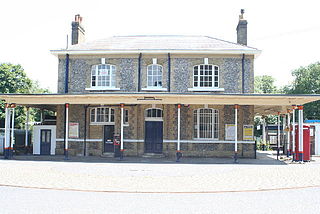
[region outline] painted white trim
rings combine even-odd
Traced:
[[[155,87],[146,87],[148,88],[143,88],[140,90],[145,91],[167,91],[167,88]]]
[[[157,64],[157,58],[153,58],[152,60],[154,65]]]
[[[105,64],[106,60],[105,58],[101,58],[101,64]]]
[[[188,88],[188,91],[213,91],[222,92],[226,89],[222,88],[215,88],[209,87],[211,88],[201,87],[201,88],[199,87],[197,88]]]
[[[103,139],[86,139],[86,142],[103,142]],[[69,139],[69,143],[70,141],[75,142],[82,142],[85,140],[83,139]],[[63,142],[64,140],[65,139],[57,138],[56,141],[59,142]]]
[[[145,117],[145,121],[163,121],[163,118],[162,118],[158,117],[160,118],[149,117]]]
[[[228,141],[210,140],[180,140],[180,143],[207,143],[216,144],[220,143],[224,144],[227,143],[234,144],[234,141]],[[122,141],[127,142],[134,142],[132,143],[139,142],[144,142],[144,139],[125,139]],[[103,142],[103,139],[86,139],[86,142]],[[238,141],[238,143],[249,144],[253,144],[256,142],[254,141]],[[177,140],[163,140],[163,143],[177,143]],[[78,142],[82,142],[85,140],[83,139],[69,139],[69,141]],[[56,141],[62,142],[65,140],[63,139],[56,139]]]
[[[204,64],[206,65],[210,64],[208,62],[208,58],[204,58]]]
[[[93,91],[94,90],[104,90],[115,91],[119,91],[120,89],[121,88],[109,87],[91,87],[89,88],[85,88],[85,90]]]

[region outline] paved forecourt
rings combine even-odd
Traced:
[[[0,186],[53,189],[101,192],[136,192],[175,193],[192,192],[196,193],[209,192],[258,191],[265,190],[307,188],[320,186],[320,161],[314,161],[304,164],[293,164],[289,162],[285,163],[280,161],[276,161],[273,156],[266,154],[260,154],[257,160],[240,159],[240,164],[232,164],[232,159],[183,159],[184,162],[176,163],[172,160],[127,159],[126,161],[122,162],[112,159],[87,159],[87,162],[65,161],[60,156],[60,161],[36,161],[35,158],[29,158],[15,157],[23,160],[0,160]]]

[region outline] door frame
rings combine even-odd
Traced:
[[[146,110],[145,108],[144,121],[145,119],[144,124],[144,152],[147,153],[159,153],[159,154],[163,153],[163,132],[164,130],[163,123],[164,125],[163,120],[164,122],[163,117],[163,109],[159,108],[147,108]],[[146,128],[147,130],[146,123],[147,122],[162,122],[162,147],[161,152],[154,152],[156,151],[150,152],[146,151],[146,145],[147,141],[146,140],[147,135]],[[153,109],[161,110],[162,112],[162,117],[147,117],[147,111]]]
[[[106,150],[105,148],[106,132],[106,127],[109,126],[113,126],[114,133],[115,131],[115,124],[106,124],[108,125],[103,125],[103,139],[102,144],[103,142],[102,151],[103,149],[102,153],[110,153],[115,151],[104,151]],[[113,146],[113,135],[112,137],[112,140],[111,141]]]
[[[40,155],[51,155],[51,151],[52,137],[52,130],[50,129],[40,129]],[[50,133],[50,135],[49,142],[44,142],[47,143],[49,144],[49,150],[48,154],[43,154],[42,151],[43,142],[42,140],[43,132],[46,133]],[[47,136],[45,136],[46,141],[47,140]]]

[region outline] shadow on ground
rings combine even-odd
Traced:
[[[68,160],[65,160],[65,157],[61,155],[50,156],[30,155],[15,155],[12,160],[19,161],[44,161],[67,162],[74,162],[97,163],[140,163],[159,164],[239,164],[239,165],[243,164],[266,165],[286,165],[285,161],[276,160],[276,155],[271,151],[257,151],[257,158],[253,159],[239,158],[238,163],[234,163],[233,157],[227,158],[198,158],[182,157],[178,163],[176,161],[176,159],[170,158],[153,158],[131,157],[124,157],[123,161],[118,158],[111,158],[92,156],[70,156]]]

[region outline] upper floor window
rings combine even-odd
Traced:
[[[219,124],[218,121],[218,117],[219,115],[218,110],[207,108],[201,108],[203,109],[198,109],[194,110],[194,138],[207,139],[218,139],[218,129]]]
[[[99,64],[101,65],[96,65],[92,66],[91,75],[91,87],[107,87],[114,88],[116,84],[116,68],[114,65],[106,64]]]
[[[162,86],[162,73],[163,69],[161,65],[155,64],[147,66],[147,87],[150,88],[161,88]]]
[[[206,64],[202,64],[193,67],[193,87],[196,88],[218,88],[219,86],[219,67],[215,65]]]
[[[106,107],[100,107],[96,108],[92,108],[90,111],[90,119],[91,123],[114,123],[115,118],[114,115],[114,109]]]

